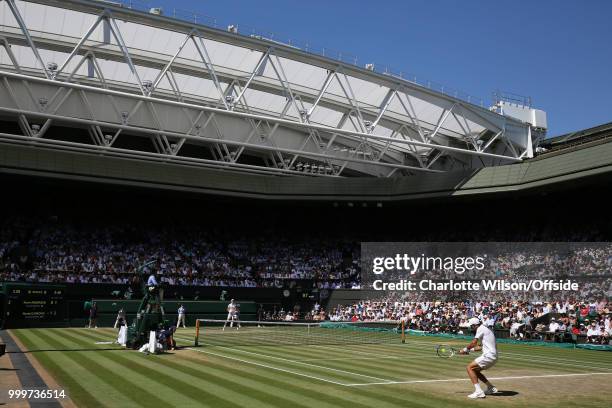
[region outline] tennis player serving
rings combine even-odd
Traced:
[[[478,351],[482,350],[482,355],[473,360],[467,367],[467,373],[474,386],[475,390],[473,393],[468,395],[468,398],[476,399],[477,398],[485,398],[486,395],[494,394],[498,391],[495,386],[489,382],[482,372],[496,364],[497,360],[496,340],[493,331],[486,326],[477,318],[475,317],[469,319],[469,323],[472,330],[476,330],[475,337],[468,346],[461,350],[459,354],[468,354],[472,351]],[[479,384],[479,379],[486,384],[487,388],[484,392]],[[481,345],[478,344],[480,340]]]

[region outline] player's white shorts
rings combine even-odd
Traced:
[[[479,367],[483,370],[487,369],[495,365],[497,361],[497,356],[489,354],[487,355],[482,355],[476,358],[474,361]]]

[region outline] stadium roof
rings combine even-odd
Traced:
[[[353,176],[387,177],[479,168],[515,162],[531,157],[533,146],[544,134],[528,123],[478,106],[460,98],[430,89],[388,73],[379,73],[367,66],[360,67],[256,35],[243,35],[231,27],[223,30],[129,8],[130,3],[71,0],[4,1],[0,3],[0,116],[18,123],[20,132],[0,134],[1,139],[16,142],[28,139],[33,143],[64,150],[103,151],[106,156],[156,160],[257,173],[326,177]],[[76,129],[68,137],[67,128]]]
[[[381,202],[431,198],[452,197],[527,191],[538,189],[556,188],[567,183],[581,184],[604,177],[608,180],[612,179],[612,139],[593,146],[589,144],[577,149],[560,150],[558,154],[544,155],[521,163],[471,170],[434,174],[426,174],[419,177],[385,178],[317,178],[307,177],[289,178],[187,166],[173,163],[155,163],[131,158],[107,157],[87,152],[62,151],[52,148],[32,147],[27,141],[17,144],[0,142],[0,173],[35,176],[146,187],[209,194],[275,200],[307,200],[369,202]]]
[[[612,122],[585,129],[550,138],[543,140],[540,144],[541,147],[549,151],[555,151],[581,145],[587,143],[599,141],[612,137]]]

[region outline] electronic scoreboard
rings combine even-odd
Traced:
[[[18,283],[4,283],[2,286],[4,295],[3,322],[3,328],[55,326],[64,324],[66,318],[65,287],[60,285],[49,285]]]

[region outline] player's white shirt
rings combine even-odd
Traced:
[[[475,338],[481,340],[483,356],[489,356],[493,358],[497,358],[496,340],[493,331],[487,327],[485,325],[481,324],[476,331]]]
[[[228,304],[227,309],[228,313],[232,313],[231,314],[235,313],[236,309],[236,304],[232,302]]]

